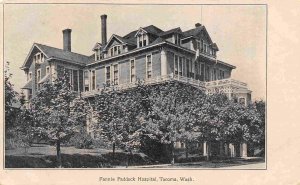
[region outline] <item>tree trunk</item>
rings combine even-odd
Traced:
[[[210,152],[211,154],[210,149],[210,142],[207,142],[207,155],[206,160],[209,161],[210,159]]]
[[[61,156],[60,145],[60,141],[58,138],[56,147],[57,151],[57,164],[58,168],[61,168],[62,166]]]
[[[113,143],[113,152],[112,156],[113,154],[113,160],[115,156],[115,146],[116,148],[115,143]]]
[[[185,151],[186,159],[188,159],[188,151],[189,153],[188,148],[189,150],[188,145],[188,141],[186,141],[185,144]]]
[[[172,151],[171,156],[171,164],[174,165],[175,161],[175,154],[174,147],[174,143],[172,140],[171,145],[171,153]]]

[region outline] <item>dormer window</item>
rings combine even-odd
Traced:
[[[121,54],[121,46],[120,45],[116,45],[110,48],[110,55],[111,57],[114,56]]]
[[[34,62],[36,62],[38,64],[43,63],[45,61],[45,57],[44,57],[43,53],[39,52],[40,53],[35,54],[33,58]]]
[[[95,52],[95,59],[96,61],[101,59],[101,53],[100,49],[97,49]]]
[[[103,53],[101,52],[102,50],[102,44],[98,43],[96,43],[93,49],[95,56],[95,61],[101,60],[103,57]]]
[[[139,34],[137,37],[137,41],[138,47],[142,47],[147,46],[149,42],[148,39],[148,35],[144,33],[145,34]]]

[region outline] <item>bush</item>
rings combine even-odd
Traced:
[[[90,149],[94,148],[93,144],[93,140],[91,136],[88,133],[84,132],[82,133],[78,133],[71,137],[68,143],[66,144],[68,145],[76,147],[74,148],[83,149]]]

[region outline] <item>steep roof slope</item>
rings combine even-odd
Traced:
[[[88,63],[90,59],[89,60],[89,56],[84,55],[72,52],[67,51],[49,46],[37,43],[34,44],[43,51],[49,58],[53,57],[54,58],[65,60],[72,61],[79,63],[84,64]]]

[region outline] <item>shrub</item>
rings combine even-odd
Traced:
[[[77,133],[73,136],[72,136],[67,144],[68,145],[76,147],[74,148],[83,149],[90,149],[94,148],[93,144],[93,140],[91,136],[87,133],[85,132],[81,132],[83,133]]]

